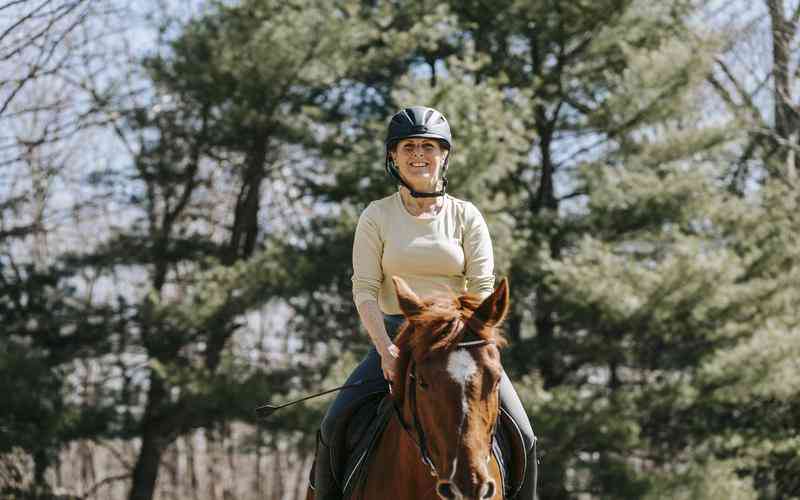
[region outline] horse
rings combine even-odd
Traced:
[[[509,306],[508,280],[503,280],[495,291],[484,300],[474,295],[455,297],[438,296],[421,301],[401,278],[393,278],[401,310],[406,319],[395,341],[400,353],[391,393],[396,411],[379,439],[367,468],[366,479],[350,499],[377,500],[391,494],[392,500],[499,500],[503,498],[502,476],[497,458],[492,454],[491,444],[499,413],[499,384],[503,371],[499,351],[507,342],[496,328],[506,316]]]

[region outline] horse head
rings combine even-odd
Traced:
[[[503,372],[499,349],[507,343],[496,328],[506,315],[509,307],[508,285],[505,278],[493,293],[483,300],[473,294],[456,297],[433,297],[422,301],[400,278],[394,278],[399,303],[407,322],[395,341],[401,351],[396,378],[393,382],[393,396],[402,413],[404,425],[419,446],[422,457],[435,477],[438,496],[444,499],[491,499],[500,487],[491,476],[491,442],[499,411],[499,384]]]

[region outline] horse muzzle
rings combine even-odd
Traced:
[[[440,480],[437,484],[436,489],[438,496],[444,500],[486,500],[495,496],[496,490],[496,486],[495,481],[491,479],[487,479],[474,487],[471,492],[463,493],[454,482],[447,480]]]

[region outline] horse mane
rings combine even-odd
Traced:
[[[437,352],[449,350],[464,339],[469,333],[476,336],[476,340],[485,340],[494,343],[503,348],[508,342],[496,327],[477,328],[465,327],[482,300],[478,295],[468,294],[459,297],[435,296],[426,301],[426,308],[418,314],[409,318],[394,342],[401,351],[410,352],[417,362],[423,361],[427,357]],[[409,328],[410,323],[414,323],[417,328]]]
[[[471,321],[476,310],[484,300],[479,296],[474,294],[466,294],[458,297],[441,295],[425,299],[425,307],[418,313],[407,318],[394,342],[400,352],[393,388],[393,396],[400,405],[404,397],[405,381],[411,360],[420,363],[433,354],[450,350],[456,347],[460,342],[468,340],[483,340],[493,343],[499,348],[507,346],[507,340],[496,326],[488,326],[482,321]]]

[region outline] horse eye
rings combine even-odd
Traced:
[[[420,388],[423,389],[423,390],[428,388],[429,386],[426,380],[420,375],[419,377],[418,375],[418,383]]]

